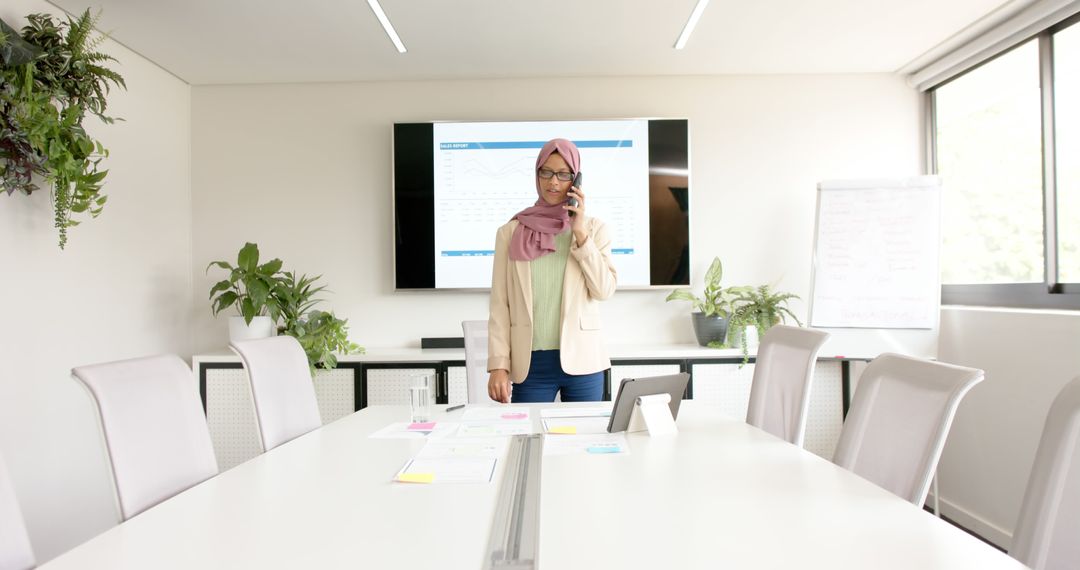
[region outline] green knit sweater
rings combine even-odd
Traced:
[[[532,350],[554,350],[560,348],[561,330],[561,316],[564,274],[569,254],[572,233],[567,231],[555,236],[556,251],[530,261],[533,299],[533,335]]]

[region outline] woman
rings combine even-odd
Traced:
[[[571,184],[581,167],[578,148],[567,139],[554,139],[543,145],[536,162],[536,184],[539,198],[534,205],[519,212],[497,231],[489,321],[489,397],[500,402],[551,402],[559,392],[563,401],[599,401],[603,393],[603,371],[610,367],[601,332],[598,302],[613,295],[616,285],[616,273],[611,258],[609,234],[601,221],[585,216],[586,202],[582,189]]]

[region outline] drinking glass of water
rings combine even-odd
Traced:
[[[429,421],[433,402],[432,389],[435,378],[431,375],[416,375],[411,378],[410,393],[410,398],[411,420],[413,423]]]

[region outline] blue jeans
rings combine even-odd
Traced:
[[[528,376],[522,383],[513,385],[511,397],[512,403],[533,403],[554,402],[557,393],[561,393],[561,401],[568,402],[601,401],[603,396],[604,376],[603,371],[584,375],[571,375],[564,372],[561,367],[559,350],[539,350],[532,352]]]

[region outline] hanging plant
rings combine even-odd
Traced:
[[[111,86],[126,87],[123,77],[103,65],[116,59],[96,51],[106,36],[91,37],[98,18],[87,10],[79,17],[57,22],[48,14],[31,14],[20,34],[0,20],[0,188],[9,195],[17,191],[29,195],[40,189],[34,181],[44,179],[51,188],[54,207],[54,223],[59,235],[59,245],[62,250],[67,243],[67,229],[80,223],[72,216],[79,214],[99,215],[107,199],[101,190],[108,171],[98,167],[108,153],[101,143],[88,135],[81,123],[88,113],[111,125],[116,120],[106,115],[106,98]]]

